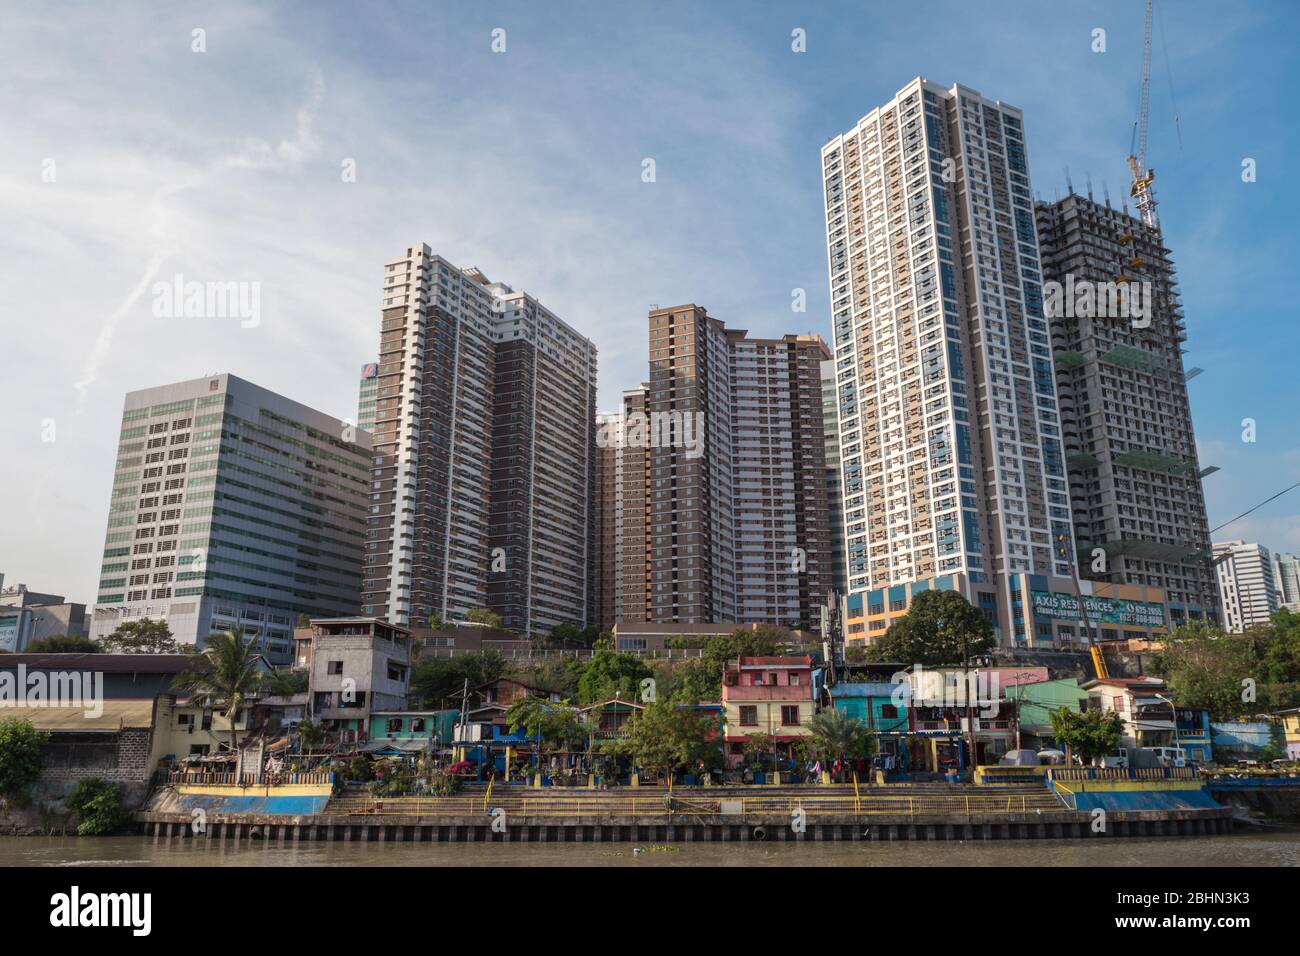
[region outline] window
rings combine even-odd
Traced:
[[[327,662],[327,673],[330,675],[343,675],[343,661],[339,660],[332,660]]]
[[[390,736],[402,732],[402,719],[399,717],[394,717],[387,720],[387,731]]]
[[[881,708],[881,717],[893,719],[898,717],[898,711],[896,706],[892,704],[884,704]]]
[[[1117,711],[1122,711],[1124,707],[1124,700],[1123,696],[1114,696],[1112,700],[1112,708]]]
[[[796,726],[800,724],[799,707],[796,705],[783,705],[781,708],[781,718],[783,726]]]
[[[739,709],[739,717],[741,726],[757,726],[757,707],[752,705],[742,705]]]
[[[412,733],[424,733],[426,729],[426,719],[422,717],[417,717],[411,719],[411,726],[410,728]]]

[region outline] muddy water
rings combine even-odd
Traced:
[[[303,843],[295,846],[244,842],[237,848],[135,836],[103,838],[49,837],[0,837],[0,866],[386,866],[526,865],[635,866],[859,866],[868,865],[913,866],[952,865],[1017,867],[1034,866],[1300,866],[1300,831],[1191,838],[964,842],[753,844],[689,843],[661,845],[635,844],[429,844]]]

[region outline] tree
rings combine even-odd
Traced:
[[[0,718],[0,795],[8,799],[19,799],[24,796],[27,788],[39,779],[41,768],[41,747],[50,739],[47,732],[36,729],[30,721],[17,718]]]
[[[652,676],[651,670],[640,658],[633,655],[603,649],[595,651],[583,671],[578,684],[578,699],[585,706],[617,697],[625,701],[640,702],[641,681]]]
[[[1086,762],[1114,752],[1123,736],[1124,719],[1114,711],[1104,713],[1096,708],[1076,713],[1065,706],[1049,714],[1054,737],[1072,753],[1076,753]]]
[[[1165,641],[1163,649],[1156,654],[1151,669],[1163,678],[1180,707],[1205,708],[1223,719],[1300,706],[1300,616],[1282,608],[1270,616],[1270,620],[1240,633],[1226,634],[1218,626],[1197,621],[1176,628]]]
[[[830,762],[837,760],[852,761],[869,759],[877,752],[878,744],[875,733],[862,721],[837,708],[830,708],[814,715],[810,722],[811,736],[811,753],[820,760]]]
[[[412,670],[411,695],[424,707],[442,707],[459,698],[466,681],[471,689],[503,676],[507,669],[505,657],[494,651],[459,654],[452,657],[421,656]]]
[[[475,608],[468,611],[466,616],[466,620],[471,623],[480,624],[489,628],[498,630],[502,628],[502,620],[499,614],[485,608]]]
[[[440,630],[453,629],[455,625],[451,622],[446,621],[441,613],[435,613],[430,615],[429,620],[429,627],[434,630]]]
[[[278,697],[289,697],[306,692],[308,688],[308,677],[305,670],[296,670],[288,668],[279,668],[265,673],[261,676],[260,689],[264,695]]]
[[[245,643],[242,627],[210,635],[202,653],[198,654],[185,671],[177,675],[173,683],[174,689],[189,696],[193,704],[202,707],[221,708],[222,716],[229,721],[232,751],[238,754],[238,732],[236,724],[238,713],[245,703],[258,692],[262,681],[252,642]]]
[[[83,635],[52,635],[32,641],[26,649],[25,653],[99,653],[103,650],[100,645],[84,636]]]
[[[628,723],[627,735],[620,743],[619,749],[629,755],[640,768],[666,774],[681,770],[693,771],[702,763],[708,770],[721,766],[721,756],[710,718],[678,706],[665,699],[660,699],[647,704],[644,709],[633,714]]]
[[[746,762],[752,769],[761,770],[774,770],[776,766],[776,751],[777,743],[773,735],[761,731],[747,736],[742,746],[743,755]]]
[[[991,625],[985,616],[957,592],[929,590],[914,596],[907,614],[893,623],[879,640],[868,649],[873,660],[913,664],[936,665],[967,664],[971,658],[986,654],[995,646],[995,640]]]
[[[544,644],[551,647],[562,648],[574,644],[581,643],[583,629],[578,624],[565,622],[555,626],[542,640]]]
[[[527,684],[557,695],[562,699],[573,700],[578,699],[580,678],[585,669],[585,662],[571,656],[549,656],[533,661],[531,667],[518,671],[517,676]]]
[[[172,654],[185,652],[175,639],[166,621],[143,618],[122,623],[110,634],[103,639],[104,650],[109,652],[135,654]]]
[[[566,703],[554,704],[536,695],[526,695],[513,701],[506,713],[507,724],[512,733],[523,731],[528,738],[548,744],[552,750],[562,749],[567,743],[584,741],[587,734],[576,709]]]
[[[677,701],[690,704],[721,699],[722,674],[726,664],[744,656],[769,656],[778,653],[781,644],[788,640],[789,636],[783,629],[767,625],[762,625],[754,629],[738,628],[729,635],[703,639],[700,644],[701,656],[684,664],[674,670],[670,695]],[[669,645],[683,648],[694,641],[683,638],[672,638]]]

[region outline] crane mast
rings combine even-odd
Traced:
[[[1135,146],[1131,145],[1131,154],[1126,158],[1133,179],[1131,193],[1144,224],[1152,228],[1159,228],[1156,213],[1156,201],[1153,188],[1154,170],[1147,168],[1146,161],[1153,12],[1153,0],[1147,0],[1145,8],[1144,35],[1138,118],[1134,130]]]

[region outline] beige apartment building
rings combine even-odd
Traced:
[[[505,626],[521,634],[545,633],[560,623],[585,624],[593,611],[589,587],[594,559],[595,405],[596,347],[530,295],[489,279],[477,269],[456,267],[421,243],[385,265],[378,372],[374,393],[374,450],[372,504],[367,533],[363,613],[406,626],[425,626],[434,615],[460,622],[472,608],[489,608],[501,615]]]
[[[830,352],[819,337],[787,335],[779,339],[750,338],[744,330],[729,329],[698,305],[655,309],[649,313],[650,381],[624,394],[621,466],[622,537],[619,576],[619,621],[694,624],[763,622],[807,628],[814,624],[833,576],[820,367]]]

